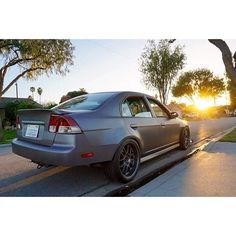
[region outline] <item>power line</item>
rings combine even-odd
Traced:
[[[99,42],[92,40],[88,40],[88,42],[92,43],[100,47],[101,48],[105,49],[105,50],[110,52],[114,54],[115,55],[117,55],[123,58],[124,58],[129,61],[133,63],[137,63],[136,64],[138,63],[138,59],[136,62],[133,58],[129,57],[128,57],[122,54],[121,53],[114,50],[109,47],[105,46]]]

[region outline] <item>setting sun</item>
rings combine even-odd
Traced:
[[[213,105],[212,102],[208,101],[209,100],[201,99],[199,98],[196,103],[197,108],[200,110],[205,110]]]

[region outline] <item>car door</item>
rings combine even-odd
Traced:
[[[148,104],[155,116],[153,119],[155,120],[155,124],[152,129],[155,129],[155,134],[154,136],[157,140],[156,144],[156,148],[168,146],[175,143],[179,142],[180,127],[177,121],[176,122],[176,118],[172,119],[171,120],[170,115],[168,111],[161,103],[156,100],[147,97]]]
[[[157,127],[157,120],[154,116],[153,118],[153,114],[151,111],[150,107],[149,107],[145,98],[141,96],[130,96],[125,99],[122,104],[121,110],[122,116],[123,116],[127,126],[129,129],[131,134],[139,138],[142,144],[143,148],[143,152],[144,154],[151,151],[157,147],[155,146],[161,145],[161,142],[159,145],[159,141],[158,137],[161,133],[156,130],[159,128],[161,132],[163,128],[160,125]]]

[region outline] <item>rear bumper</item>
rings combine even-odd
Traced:
[[[20,140],[16,138],[12,142],[12,147],[13,153],[29,159],[36,163],[40,163],[49,165],[64,166],[72,166],[87,165],[100,162],[106,161],[112,158],[108,156],[104,157],[98,154],[101,152],[98,150],[94,150],[94,156],[89,158],[82,158],[81,155],[86,152],[82,150],[78,151],[75,146],[65,145],[61,145],[55,144],[51,146],[45,146],[24,141]]]

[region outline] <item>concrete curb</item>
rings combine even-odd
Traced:
[[[11,147],[13,145],[11,144],[0,144],[0,148]]]
[[[217,142],[226,135],[236,128],[236,126],[233,127],[224,131],[220,133],[208,143],[204,146],[202,150],[204,151],[208,151],[212,149],[215,143]]]

